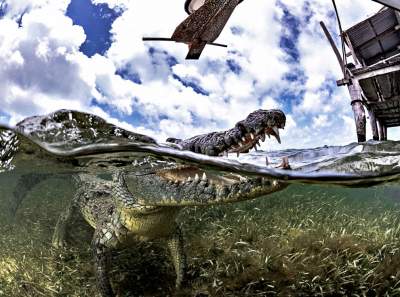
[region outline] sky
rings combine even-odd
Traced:
[[[319,22],[324,21],[338,42],[338,31],[331,0],[260,0],[244,1],[237,7],[227,25],[216,42],[228,44],[228,48],[207,46],[199,61],[186,61],[187,45],[169,42],[142,42],[142,36],[169,37],[180,22],[186,17],[183,0],[0,0],[0,123],[14,125],[25,117],[45,114],[64,108],[93,113],[121,127],[151,136],[161,142],[168,137],[185,138],[199,134],[227,129],[256,109],[278,108],[286,112],[287,122],[280,145],[268,139],[262,148],[266,150],[313,147],[328,145],[343,145],[356,141],[355,127],[347,88],[336,86],[336,80],[341,78],[340,68],[333,53],[320,28]],[[382,6],[369,0],[336,0],[345,29],[379,10]],[[400,130],[392,127],[389,131],[389,139],[400,139]],[[370,126],[366,135],[371,138]]]

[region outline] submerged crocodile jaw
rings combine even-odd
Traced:
[[[206,205],[236,202],[251,199],[272,193],[281,190],[286,187],[286,184],[260,177],[248,177],[233,173],[217,173],[212,171],[208,171],[192,166],[175,166],[177,167],[164,169],[148,174],[139,176],[132,174],[125,175],[125,180],[128,190],[135,195],[139,204],[153,206],[185,206]]]

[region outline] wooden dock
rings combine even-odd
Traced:
[[[347,86],[349,91],[356,125],[358,142],[366,142],[366,110],[368,114],[374,140],[387,140],[388,128],[400,126],[400,12],[391,8],[384,8],[377,13],[343,32],[338,17],[342,41],[342,55],[338,50],[331,36],[322,22],[321,25],[333,48],[341,66],[344,78],[337,81],[338,86]]]

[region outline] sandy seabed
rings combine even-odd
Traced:
[[[199,297],[218,296],[400,296],[400,193],[386,191],[385,187],[362,189],[293,185],[284,191],[248,202],[201,208],[185,208],[178,219],[184,231],[188,256],[187,287],[177,293],[174,288],[175,274],[166,249],[161,241],[141,243],[113,254],[112,280],[115,291],[121,296],[195,296]],[[72,185],[68,180],[51,180],[38,185],[22,203],[15,215],[10,213],[11,195],[6,191],[2,191],[0,204],[0,296],[14,297],[57,296],[74,297],[97,296],[90,249],[92,231],[78,215],[70,229],[70,245],[65,249],[57,250],[51,247],[51,237],[57,218],[73,194]]]

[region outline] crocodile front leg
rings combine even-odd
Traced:
[[[180,288],[184,279],[186,267],[186,255],[184,251],[183,236],[180,228],[176,225],[175,220],[171,221],[171,216],[168,220],[161,224],[171,224],[171,229],[167,235],[163,234],[161,236],[167,239],[167,246],[168,246],[176,273],[176,287]],[[126,211],[130,211],[143,218],[147,217],[150,220],[149,218],[154,210],[158,209],[158,207],[140,205],[137,200],[128,189],[125,181],[123,172],[116,172],[114,175],[113,196],[117,203]],[[160,228],[162,228],[159,221],[163,214],[161,213],[156,214],[157,219],[153,219],[153,223]],[[121,220],[125,222],[125,219]]]
[[[184,281],[186,270],[186,266],[187,264],[186,259],[186,255],[184,250],[184,246],[182,233],[180,227],[177,226],[176,231],[167,241],[167,244],[170,251],[176,274],[176,288],[179,289]]]
[[[111,285],[109,277],[110,262],[111,253],[115,246],[117,240],[114,232],[110,229],[101,224],[97,227],[93,237],[92,244],[92,250],[94,258],[95,273],[98,289],[102,297],[114,297],[115,295]]]
[[[52,239],[52,243],[53,247],[58,248],[64,247],[66,244],[67,232],[67,228],[74,212],[76,211],[79,198],[83,193],[83,189],[79,189],[75,194],[72,200],[65,211],[61,214],[57,222],[53,235]]]

